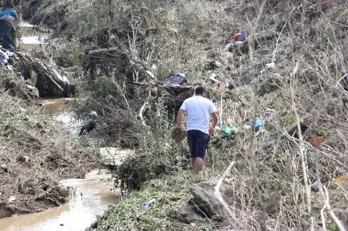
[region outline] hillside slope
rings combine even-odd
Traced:
[[[109,135],[114,146],[123,145],[136,147],[140,155],[129,160],[115,171],[116,181],[121,180],[122,187],[141,189],[111,209],[96,223],[96,230],[326,230],[342,230],[347,220],[346,182],[347,170],[345,157],[347,148],[347,92],[339,85],[347,69],[346,44],[348,4],[343,1],[238,1],[232,0],[210,1],[167,1],[163,0],[135,1],[112,0],[68,3],[63,25],[56,32],[69,39],[66,43],[83,61],[77,64],[84,69],[85,96],[91,98],[88,102],[104,114],[104,135]],[[187,168],[187,150],[185,145],[177,145],[170,138],[170,131],[173,127],[173,114],[190,92],[176,92],[161,88],[159,81],[178,73],[186,73],[190,84],[199,83],[207,87],[210,98],[216,102],[222,119],[221,125],[239,127],[239,132],[234,140],[221,140],[217,138],[210,145],[202,178],[210,183],[196,185]],[[246,43],[229,51],[223,51],[226,44],[233,43],[234,34],[246,29],[249,35]],[[269,118],[273,119],[257,133],[245,127],[252,120]],[[225,204],[221,207],[221,199],[214,194],[214,187],[219,179],[223,182],[222,192]],[[208,79],[214,71],[222,83],[223,89],[217,89]],[[150,209],[146,209],[144,203],[153,200],[158,201]],[[205,208],[209,204],[214,213],[208,214]],[[202,191],[208,193],[198,197]]]

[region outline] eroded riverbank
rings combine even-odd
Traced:
[[[36,231],[59,230],[66,230],[77,231],[87,229],[95,220],[97,215],[102,215],[108,205],[116,204],[120,199],[119,193],[115,194],[113,190],[113,184],[111,180],[111,176],[104,170],[95,170],[87,174],[85,179],[72,179],[64,180],[60,182],[64,187],[68,187],[73,188],[71,198],[65,205],[49,209],[43,212],[0,219],[0,230],[5,231]]]

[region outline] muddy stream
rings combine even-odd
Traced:
[[[96,215],[102,215],[109,205],[116,204],[120,199],[120,194],[114,192],[110,174],[105,170],[94,170],[86,175],[86,179],[70,179],[61,181],[62,186],[72,188],[73,192],[69,201],[64,205],[46,210],[42,212],[26,215],[16,215],[8,218],[0,219],[0,230],[3,231],[68,231],[77,231],[84,230],[96,221]],[[60,98],[58,99],[43,99],[38,102],[43,106],[39,109],[38,113],[46,114],[51,116],[62,123],[69,128],[74,135],[78,132],[83,121],[76,120],[74,114],[70,110],[72,106],[72,99],[68,98]],[[23,36],[21,42],[26,46],[35,46],[46,42],[40,39],[40,35],[33,36],[29,32],[30,36]],[[27,31],[33,26],[27,23],[21,23],[21,27],[24,27]]]

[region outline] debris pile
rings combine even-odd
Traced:
[[[5,83],[5,89],[15,91],[15,82],[19,82],[21,80],[24,82],[25,86],[29,93],[37,91],[38,92],[34,94],[30,94],[32,98],[39,97],[70,97],[76,95],[76,86],[69,81],[66,76],[60,74],[54,65],[48,63],[33,57],[29,54],[18,52],[10,52],[1,48],[1,61],[2,65],[6,67],[10,72],[17,73],[14,77],[16,79],[8,79]]]

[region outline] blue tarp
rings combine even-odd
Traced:
[[[187,79],[184,75],[180,74],[176,74],[178,75],[173,75],[169,77],[167,78],[169,79],[167,79],[169,83],[174,84],[183,85],[188,83]]]

